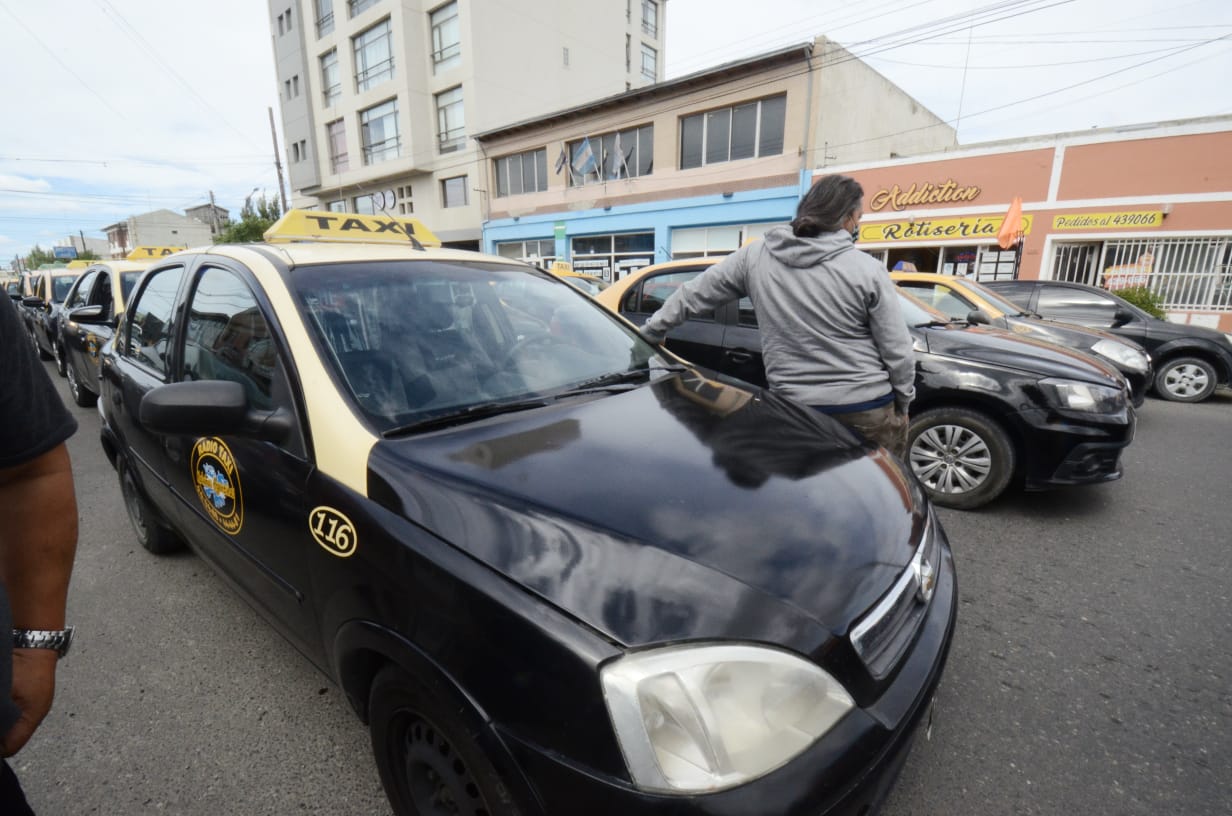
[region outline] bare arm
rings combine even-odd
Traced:
[[[65,627],[66,599],[77,542],[78,520],[71,466],[66,446],[62,443],[47,453],[20,465],[0,469],[0,506],[5,508],[5,521],[0,533],[0,576],[9,597],[14,627],[29,629],[61,629]],[[10,756],[22,748],[50,709],[54,692],[57,653],[46,649],[13,649],[13,699],[22,711],[21,718],[0,741],[0,755]]]

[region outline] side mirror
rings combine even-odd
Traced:
[[[235,435],[275,442],[285,441],[292,428],[290,414],[284,409],[265,411],[250,408],[243,386],[236,382],[208,380],[174,383],[152,389],[142,397],[139,409],[140,422],[154,432],[171,435],[216,436]]]
[[[45,306],[45,301],[39,296],[32,295],[22,298],[22,302],[25,306],[35,308],[41,308]]]
[[[1113,328],[1118,328],[1125,325],[1133,320],[1134,314],[1128,309],[1123,306],[1118,305],[1114,314],[1112,325]]]
[[[69,313],[68,319],[73,322],[90,325],[97,325],[111,322],[105,313],[105,308],[101,305],[90,305],[75,309]]]
[[[991,325],[991,320],[987,313],[980,309],[974,309],[969,312],[966,318],[967,322],[974,325]]]

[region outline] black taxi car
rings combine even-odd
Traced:
[[[410,220],[291,210],[259,243],[180,252],[152,264],[138,283],[101,365],[102,444],[116,468],[135,532],[147,549],[161,553],[186,542],[344,691],[370,729],[377,768],[396,814],[559,815],[868,814],[884,795],[930,709],[955,627],[956,584],[949,544],[924,492],[892,456],[804,406],[688,365],[644,341],[629,325],[549,273],[501,258],[431,247],[425,229]],[[521,310],[503,292],[525,295],[545,320]]]
[[[154,259],[172,254],[179,248],[143,246],[135,248],[124,260],[94,262],[85,268],[65,296],[57,329],[59,335],[56,339],[57,353],[68,381],[71,396],[77,405],[87,407],[95,404],[99,390],[100,350],[112,337],[128,296],[142,273]]]
[[[916,356],[916,396],[911,408],[908,461],[935,504],[969,510],[991,502],[1016,481],[1028,490],[1111,481],[1122,477],[1120,451],[1132,441],[1136,420],[1126,380],[1106,363],[1082,352],[988,327],[973,327],[930,308],[900,289],[901,307],[913,338]],[[721,306],[714,314],[687,321],[668,334],[667,347],[691,361],[760,386],[766,384],[756,312],[748,297]],[[716,257],[674,261],[640,269],[596,296],[596,300],[639,326],[663,304],[672,291],[721,259]]]
[[[68,292],[83,270],[84,264],[74,261],[70,266],[42,270],[33,273],[30,280],[31,294],[23,298],[24,316],[33,347],[41,359],[54,359],[58,373],[64,377],[66,372],[63,350],[59,343],[59,325],[62,313],[62,306]]]

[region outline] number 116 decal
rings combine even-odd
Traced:
[[[349,557],[357,550],[357,536],[352,523],[346,515],[335,509],[327,506],[318,506],[309,513],[309,526],[314,539],[330,554],[340,557]]]

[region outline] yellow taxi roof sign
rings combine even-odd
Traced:
[[[147,260],[151,260],[172,254],[186,248],[187,247],[151,246],[138,246],[129,252],[124,259],[132,261]]]
[[[550,271],[554,273],[566,273],[573,272],[573,268],[571,262],[558,260],[551,263]]]
[[[302,241],[315,242],[403,244],[440,247],[442,242],[416,218],[338,213],[316,210],[291,209],[264,233],[264,240],[269,243],[284,243]]]
[[[75,269],[84,268],[90,265],[94,261],[82,259],[83,260],[73,260],[69,261],[65,268],[70,269]]]

